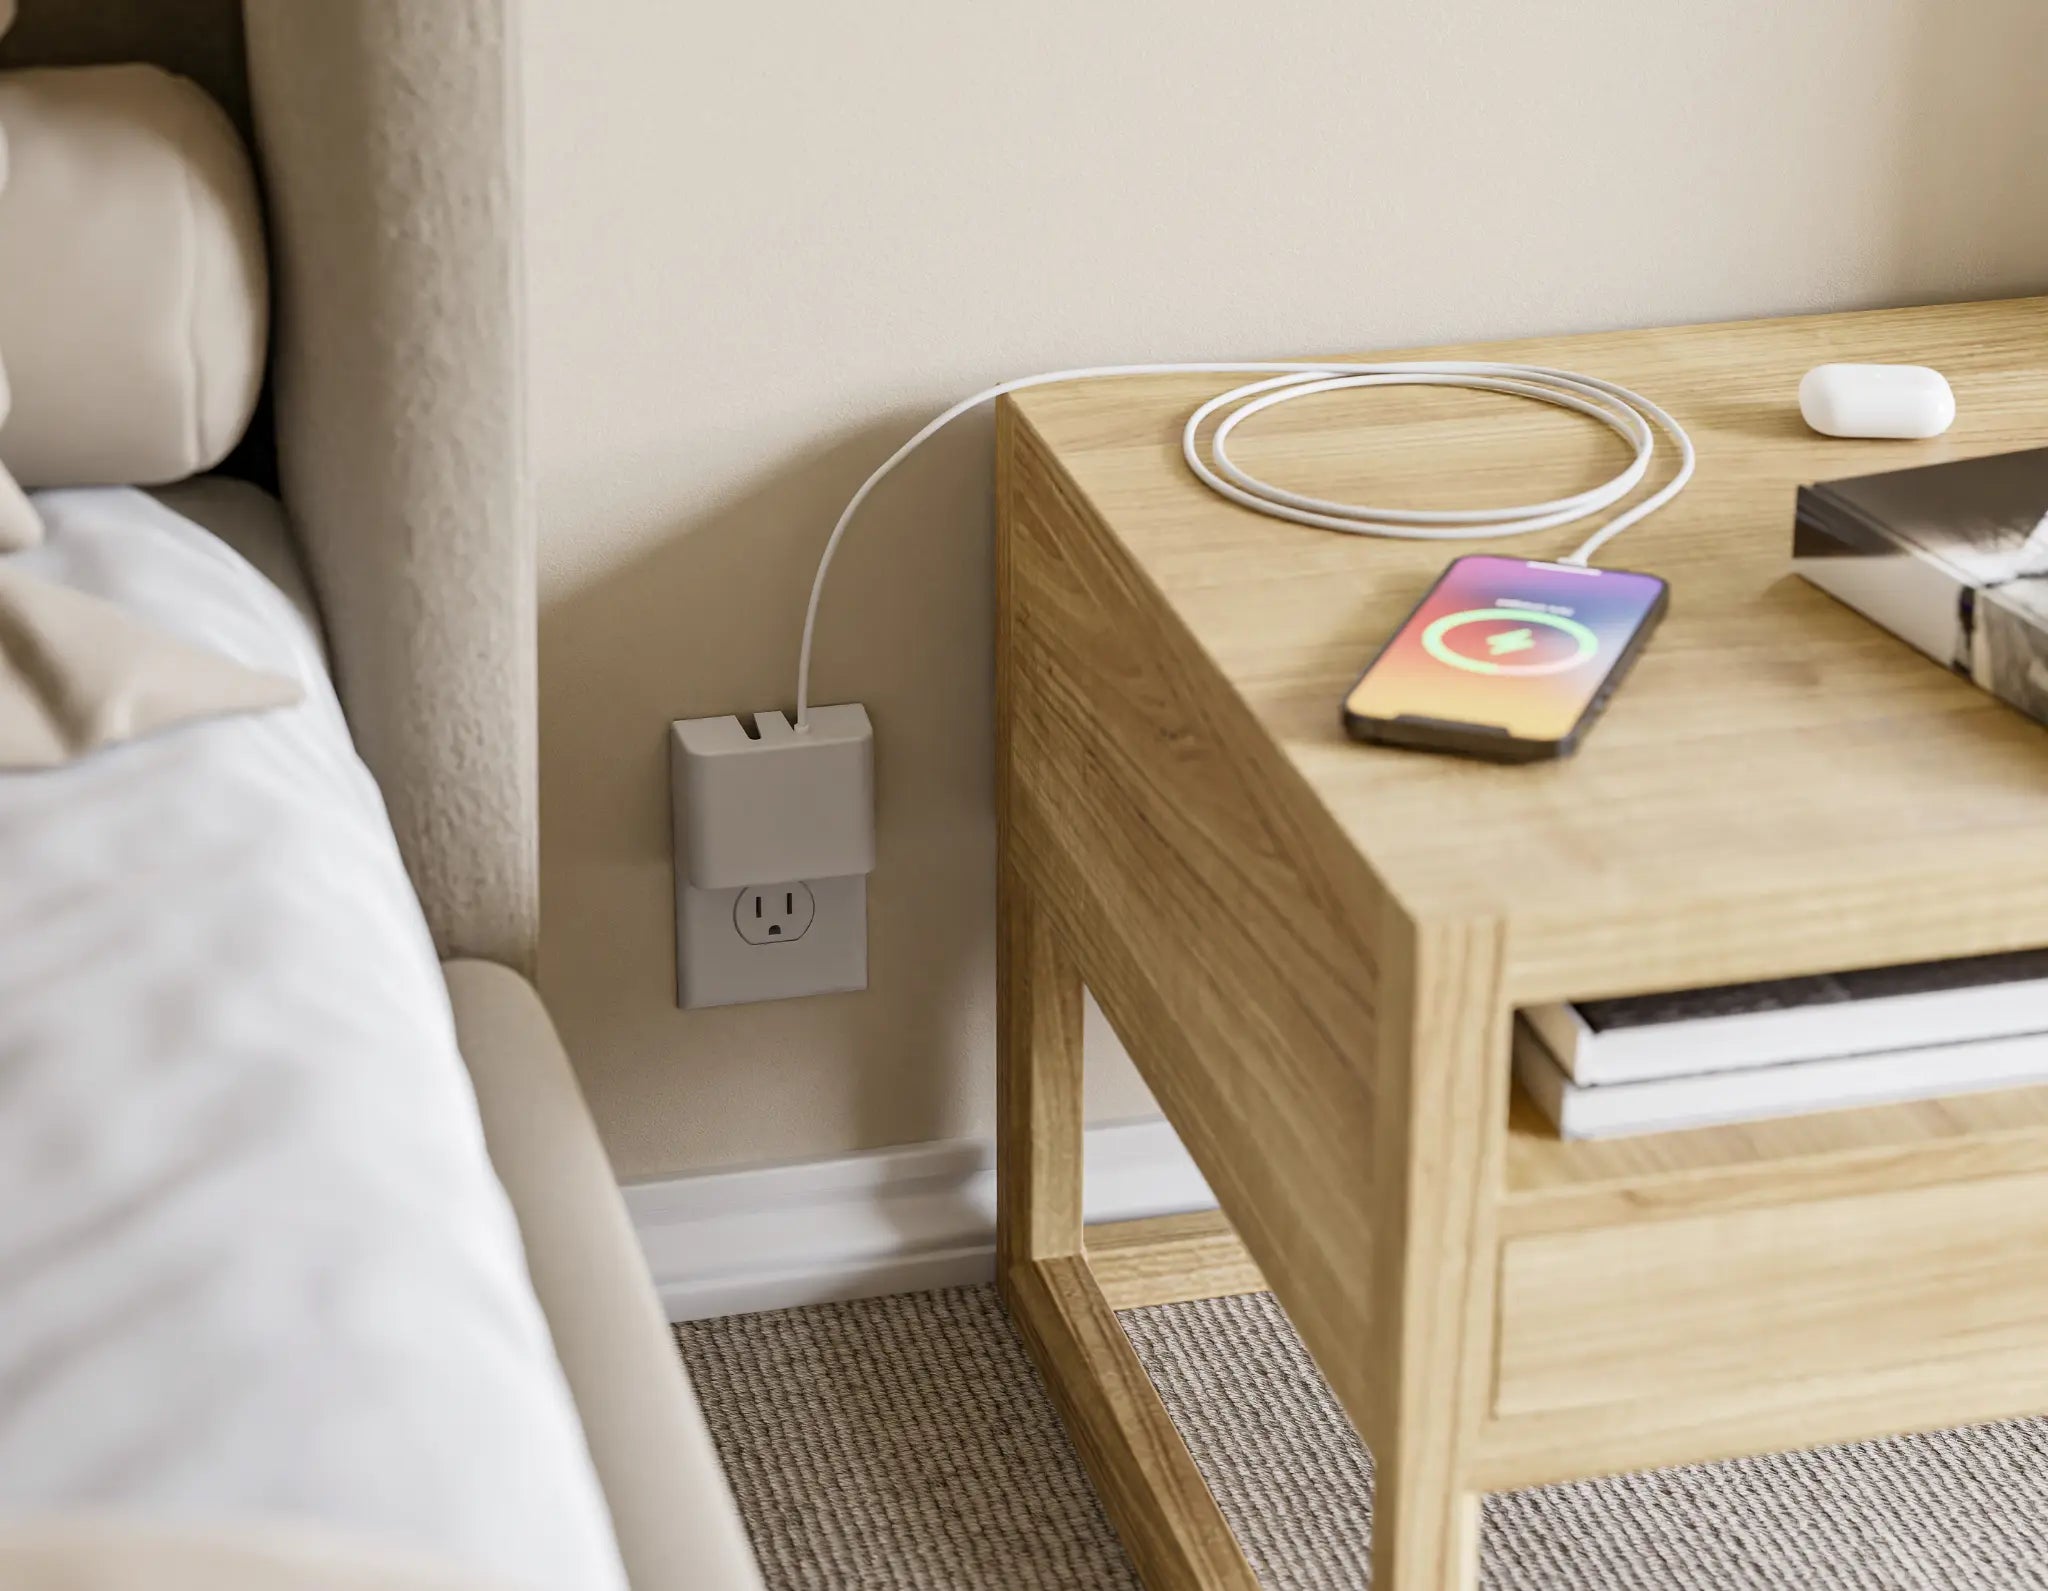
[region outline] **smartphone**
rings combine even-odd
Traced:
[[[1454,560],[1370,663],[1343,702],[1346,732],[1364,741],[1510,761],[1531,761],[1570,755],[1615,690],[1666,611],[1669,590],[1662,579],[1640,573],[1484,555]]]

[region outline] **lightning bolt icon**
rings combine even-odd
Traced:
[[[1488,650],[1493,656],[1498,657],[1534,648],[1535,643],[1532,631],[1525,626],[1513,630],[1498,632],[1488,637],[1486,643]]]

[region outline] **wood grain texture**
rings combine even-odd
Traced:
[[[2015,1414],[2048,1403],[2048,1217],[2048,1088],[1606,1142],[1564,1144],[1509,1086],[1508,1031],[1514,1006],[2048,945],[2048,734],[1788,575],[1793,492],[1800,482],[2040,444],[2048,418],[2048,299],[1414,351],[1576,368],[1640,388],[1687,424],[1701,453],[1695,485],[1619,545],[1619,562],[1671,580],[1673,613],[1580,757],[1551,767],[1497,767],[1350,744],[1336,706],[1363,661],[1446,561],[1446,549],[1309,532],[1230,507],[1187,477],[1178,428],[1214,378],[1146,378],[1039,388],[1005,401],[999,423],[1003,865],[1027,890],[1056,954],[1093,989],[1228,1216],[1101,1234],[1038,1278],[1101,1265],[1119,1301],[1158,1301],[1269,1281],[1375,1455],[1377,1591],[1455,1591],[1472,1583],[1480,1490]],[[1610,434],[1552,409],[1467,393],[1390,389],[1307,400],[1264,415],[1237,434],[1247,468],[1318,495],[1439,507],[1551,497],[1594,484],[1621,463]],[[1933,362],[1958,390],[1957,427],[1934,442],[1867,444],[1813,438],[1795,417],[1798,375],[1824,360]],[[1121,1513],[1153,1529],[1185,1513],[1178,1460],[1126,1442],[1105,1465]],[[1122,1361],[1094,1350],[1040,1357],[1072,1422],[1121,1395]],[[1508,546],[1554,557],[1578,538],[1566,530]]]
[[[1000,1273],[1006,1301],[1123,1544],[1148,1591],[1259,1591],[1256,1578],[1114,1314],[1080,1258],[1016,1263]]]
[[[1303,782],[1394,896],[1419,920],[1498,920],[1508,925],[1505,980],[1517,1003],[1651,990],[2048,944],[2048,734],[1788,574],[1794,490],[1801,482],[2041,444],[2048,417],[2048,299],[1414,350],[1422,356],[1521,360],[1582,370],[1634,386],[1667,407],[1693,432],[1700,468],[1682,497],[1615,543],[1605,561],[1666,576],[1672,612],[1578,758],[1549,767],[1500,767],[1354,745],[1342,735],[1336,704],[1364,661],[1449,557],[1446,547],[1336,535],[1265,519],[1223,501],[1191,479],[1177,453],[1184,416],[1220,384],[1211,376],[1143,378],[1041,387],[1011,399],[1091,522],[1112,527],[1117,549],[1202,662],[1255,717],[1257,734]],[[1419,506],[1513,502],[1593,485],[1625,460],[1617,438],[1583,418],[1506,397],[1394,388],[1302,400],[1248,422],[1232,441],[1246,468],[1302,491]],[[1813,437],[1796,416],[1795,389],[1804,369],[1828,359],[1929,362],[1950,376],[1960,410],[1950,434],[1925,442],[1842,442]],[[1557,556],[1583,534],[1567,528],[1505,542],[1461,542],[1455,550]]]
[[[1688,1400],[2040,1345],[2048,1315],[2048,1268],[2020,1257],[2048,1254],[2048,1175],[2001,1178],[1511,1240],[1503,1249],[1500,1286],[1501,1334],[1495,1407],[1503,1415],[1622,1402],[1656,1408],[1659,1421]]]
[[[1510,1121],[1503,1231],[1563,1230],[1704,1211],[1778,1206],[1795,1199],[1824,1198],[2026,1171],[2048,1171],[2048,1088],[2023,1088],[1710,1128],[1599,1141],[1563,1141],[1527,1096],[1516,1094]]]
[[[1252,721],[1096,525],[1062,491],[1025,427],[998,422],[1005,474],[1000,562],[1007,584],[1003,865],[1022,874],[1254,1259],[1355,1419],[1367,1401],[1369,1374],[1358,1322],[1369,1317],[1371,1085],[1376,977],[1372,937],[1384,900],[1359,858],[1284,764],[1276,765]]]
[[[2048,1404],[2048,1349],[2037,1346],[2009,1352],[1941,1358],[1855,1374],[1826,1376],[1799,1384],[1763,1382],[1737,1392],[1660,1403],[1616,1404],[1499,1418],[1483,1431],[1468,1482],[1487,1491],[1508,1490],[1575,1479],[1947,1428],[2041,1412]]]
[[[1266,1291],[1267,1283],[1220,1210],[1091,1225],[1086,1231],[1086,1255],[1097,1284],[1114,1310]]]
[[[997,941],[997,1263],[1000,1276],[1015,1262],[1079,1253],[1083,1243],[1083,990],[1080,975],[1018,860],[1012,840],[1012,714],[1015,633],[1009,559],[999,555],[997,646],[998,690],[997,752],[998,904]],[[1007,462],[999,459],[999,487],[1007,483]]]
[[[1505,1061],[1512,1013],[1501,991],[1501,932],[1491,923],[1421,930],[1391,910],[1381,928],[1384,1002],[1375,1125],[1373,1350],[1382,1367],[1376,1405],[1362,1430],[1375,1458],[1373,1565],[1379,1587],[1476,1587],[1478,1498],[1467,1481],[1492,1391],[1488,1369],[1494,1352],[1495,1228],[1509,1082]]]
[[[1079,974],[1023,878],[1006,868],[999,885],[997,1116],[997,1263],[1079,1254],[1083,1239],[1083,1122],[1082,986]]]

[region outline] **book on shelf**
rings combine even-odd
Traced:
[[[1571,1082],[1593,1087],[2048,1032],[2048,950],[2035,950],[1624,998],[1530,1007],[1522,1013]]]
[[[2048,1082],[2048,1033],[2033,1033],[1639,1081],[1588,1086],[1572,1079],[1525,1020],[1515,1029],[1514,1064],[1517,1080],[1565,1139],[1589,1139],[1661,1132],[1940,1097]]]

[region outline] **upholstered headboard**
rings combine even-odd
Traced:
[[[277,479],[321,602],[338,683],[360,751],[381,783],[401,847],[443,955],[478,955],[528,969],[537,936],[537,805],[533,537],[524,443],[514,0],[23,0],[0,66],[148,59],[200,80],[253,136],[265,185],[276,309],[270,398],[257,423],[274,425]]]

